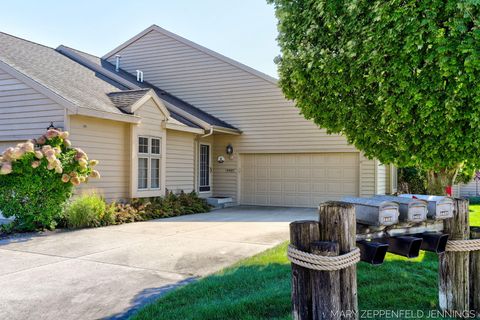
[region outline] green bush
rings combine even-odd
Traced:
[[[61,217],[64,206],[72,194],[74,186],[87,181],[89,177],[99,177],[99,173],[91,168],[98,162],[94,160],[89,162],[87,154],[80,149],[71,147],[71,143],[68,140],[68,132],[62,132],[51,128],[42,136],[35,140],[31,140],[6,149],[0,156],[0,210],[5,217],[14,217],[13,228],[18,231],[30,231],[38,229],[54,229]]]
[[[69,228],[74,228],[97,227],[103,225],[108,225],[110,221],[104,221],[106,209],[106,203],[101,197],[95,194],[83,194],[71,202],[67,207],[65,211],[65,215],[66,223]]]
[[[476,205],[480,204],[480,196],[470,196],[472,197],[468,197],[468,198],[470,205]]]

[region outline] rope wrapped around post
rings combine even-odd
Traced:
[[[465,252],[476,251],[480,251],[480,239],[471,239],[469,240],[450,240],[447,242],[446,251],[451,252]]]
[[[290,245],[289,246],[287,252],[287,256],[289,261],[295,264],[309,269],[323,271],[335,271],[347,268],[354,265],[360,261],[360,249],[356,248],[348,253],[337,256],[322,256],[302,251],[297,249]]]

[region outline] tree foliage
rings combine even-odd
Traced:
[[[280,85],[287,98],[294,100],[303,115],[331,133],[343,133],[350,142],[371,158],[375,157],[383,163],[404,167],[415,167],[433,174],[447,175],[451,181],[462,167],[465,172],[474,172],[470,169],[480,165],[480,0],[387,0],[340,0],[336,1],[316,0],[269,0],[275,7],[278,19],[279,41],[281,53],[277,60],[280,77]]]

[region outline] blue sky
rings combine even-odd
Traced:
[[[5,32],[53,47],[63,44],[100,56],[112,49],[149,26],[155,24],[270,75],[277,77],[276,67],[272,60],[280,53],[276,41],[276,23],[273,6],[266,4],[265,0],[184,0],[170,1],[162,0],[152,1],[148,0],[114,1],[109,0],[63,1],[44,0],[40,1],[29,0],[27,1],[6,1],[1,3],[0,18],[0,31]]]

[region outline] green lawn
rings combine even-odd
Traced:
[[[223,271],[181,288],[172,292],[141,310],[133,319],[159,319],[176,319],[180,320],[195,319],[209,320],[216,319],[290,319],[290,265],[285,256],[287,243],[250,258],[246,259]],[[434,253],[423,253],[416,259],[408,259],[388,254],[385,263],[380,266],[373,266],[363,263],[358,264],[358,276],[359,306],[361,310],[385,309],[394,310],[437,310],[437,257]],[[480,205],[471,205],[471,224],[480,226]]]

